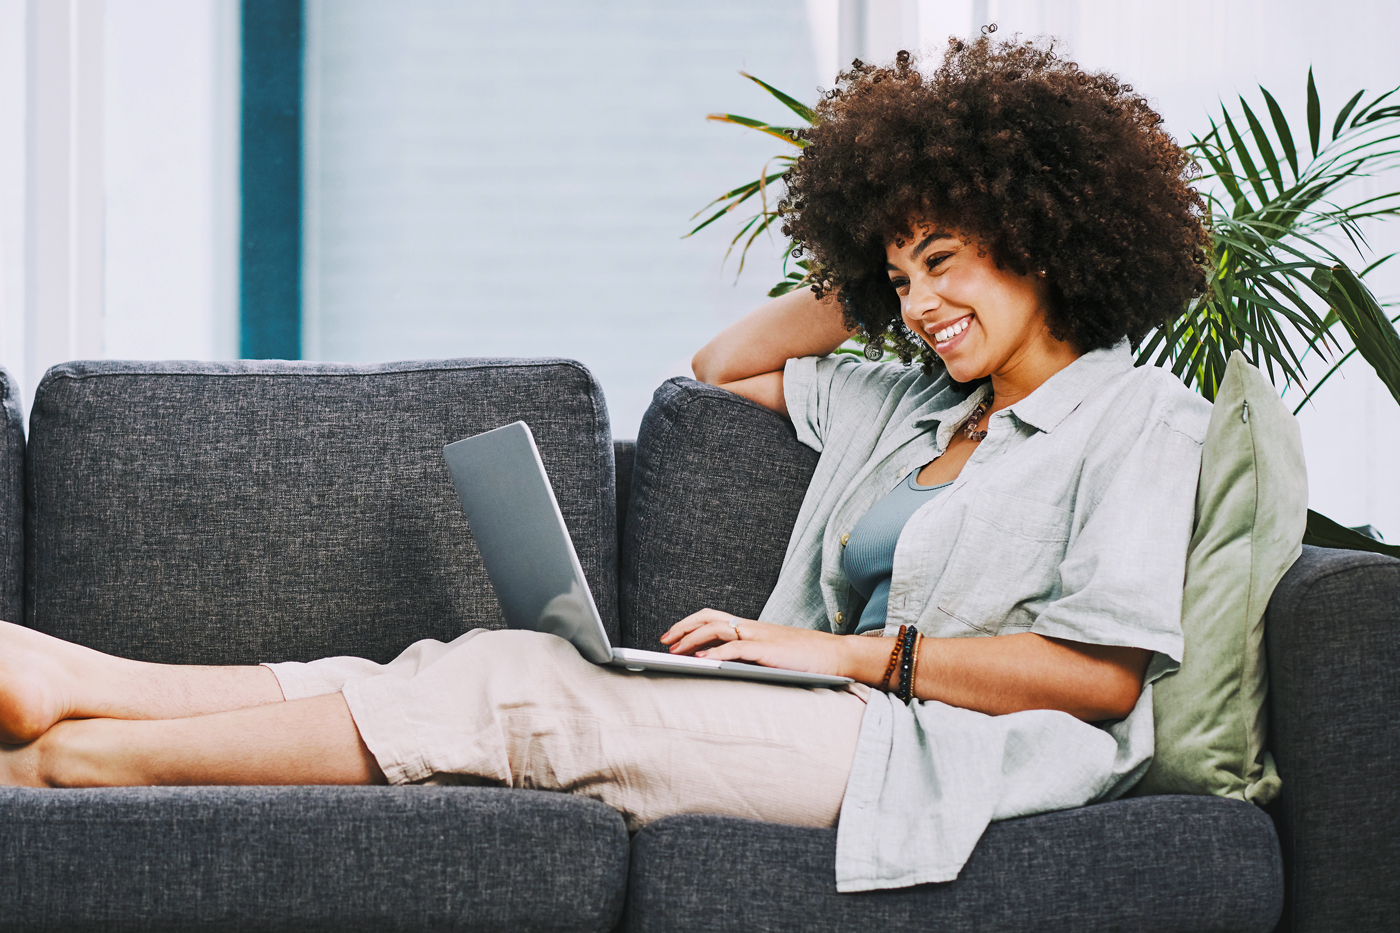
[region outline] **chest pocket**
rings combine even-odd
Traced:
[[[984,492],[975,502],[959,532],[951,559],[935,587],[934,597],[921,616],[929,627],[946,636],[993,635],[1028,630],[1042,610],[1060,594],[1059,568],[1065,555],[1072,517],[1068,510],[1038,501]]]

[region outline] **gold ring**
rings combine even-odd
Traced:
[[[736,623],[736,617],[730,616],[727,621],[734,633],[735,640],[742,640],[742,636],[737,624]]]

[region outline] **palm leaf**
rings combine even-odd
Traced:
[[[817,116],[814,110],[758,78],[741,70],[740,74],[762,87],[796,114],[810,124],[816,124]]]
[[[1282,192],[1285,188],[1279,164],[1262,126],[1242,95],[1239,100],[1251,132],[1253,140],[1278,191]]]
[[[1295,416],[1304,408],[1314,395],[1341,367],[1345,363],[1359,351],[1354,345],[1334,363],[1323,376],[1312,383],[1303,397],[1292,411]],[[1400,322],[1400,314],[1389,319],[1392,326]]]
[[[1344,265],[1337,265],[1330,269],[1324,279],[1328,284],[1328,292],[1332,307],[1361,355],[1373,368],[1396,400],[1400,404],[1400,336],[1366,285]]]
[[[1291,131],[1282,110],[1270,92],[1261,85],[1259,88],[1264,98],[1284,155],[1296,180],[1299,175],[1299,170],[1296,150]]]
[[[1339,113],[1334,123],[1332,134],[1332,139],[1335,140],[1340,134],[1345,123],[1347,117],[1365,93],[1364,89],[1355,94]]]
[[[1311,151],[1314,158],[1318,155],[1320,139],[1320,101],[1314,79],[1312,68],[1310,66],[1307,81],[1307,119]]]
[[[711,121],[735,124],[760,131],[800,148],[806,146],[805,142],[797,138],[795,128],[770,125],[762,121],[733,114],[717,113],[707,114],[707,119]]]
[[[1261,203],[1268,202],[1270,198],[1249,152],[1236,129],[1228,111],[1223,111],[1223,121],[1232,143],[1231,151],[1238,159],[1246,177],[1249,181]]]

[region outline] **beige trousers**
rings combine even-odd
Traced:
[[[288,700],[341,691],[364,741],[391,783],[481,783],[569,792],[596,798],[620,810],[632,831],[667,814],[710,813],[807,826],[834,826],[850,771],[868,688],[811,689],[729,680],[627,671],[593,665],[561,638],[533,632],[473,630],[447,644],[430,640],[418,641],[387,665],[350,657],[270,664]]]

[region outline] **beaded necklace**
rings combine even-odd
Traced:
[[[994,397],[990,397],[977,404],[960,430],[969,439],[975,442],[979,442],[987,437],[988,431],[984,430],[979,431],[975,428],[994,400]]]

